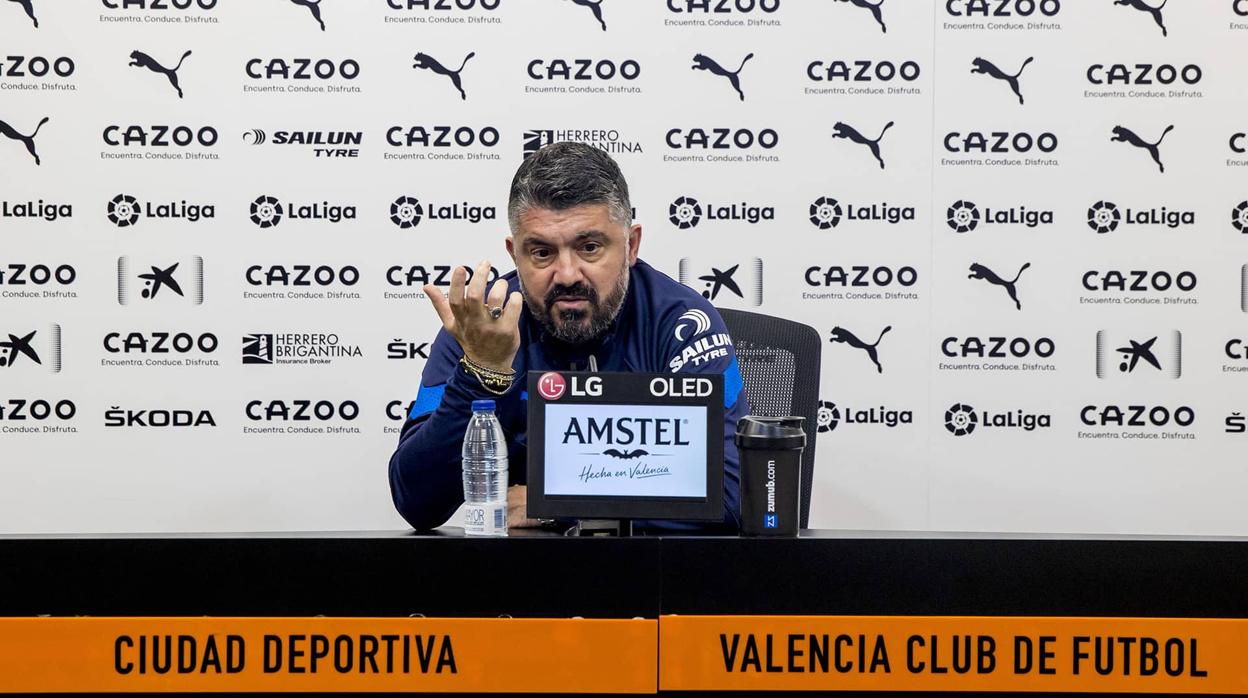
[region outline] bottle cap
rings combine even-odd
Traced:
[[[491,399],[483,399],[481,400],[474,400],[471,407],[473,412],[487,411],[492,412],[496,409],[495,401]]]
[[[804,429],[804,418],[799,416],[775,417],[745,416],[738,421],[734,442],[740,447],[768,450],[797,449],[804,448],[806,440]]]

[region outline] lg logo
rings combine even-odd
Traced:
[[[567,386],[566,380],[561,374],[554,372],[547,372],[538,379],[538,391],[542,398],[551,401],[558,400],[565,394]]]

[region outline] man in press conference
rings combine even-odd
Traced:
[[[628,186],[616,162],[604,152],[583,144],[566,142],[545,146],[521,164],[511,183],[508,207],[510,233],[504,244],[516,268],[486,289],[491,263],[484,260],[469,279],[465,268],[456,268],[446,296],[432,284],[423,287],[443,324],[433,344],[417,395],[388,468],[396,510],[418,531],[443,526],[464,501],[460,451],[475,399],[492,399],[506,436],[510,462],[522,464],[509,470],[509,525],[516,528],[536,524],[525,516],[527,432],[526,372],[547,370],[722,374],[724,386],[724,518],[716,524],[670,521],[644,522],[643,529],[735,533],[740,526],[739,457],[734,437],[737,420],[749,412],[736,356],[722,318],[707,299],[637,258],[643,229],[633,222]]]

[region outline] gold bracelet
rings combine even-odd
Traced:
[[[494,395],[505,395],[510,389],[513,383],[515,375],[514,369],[508,374],[496,371],[479,365],[463,356],[460,362],[464,367],[466,371],[475,377],[482,388]]]

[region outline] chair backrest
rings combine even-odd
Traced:
[[[734,343],[746,394],[753,416],[805,416],[806,446],[802,456],[800,526],[807,528],[815,457],[821,357],[820,336],[814,328],[797,322],[758,313],[727,309],[719,309]]]

